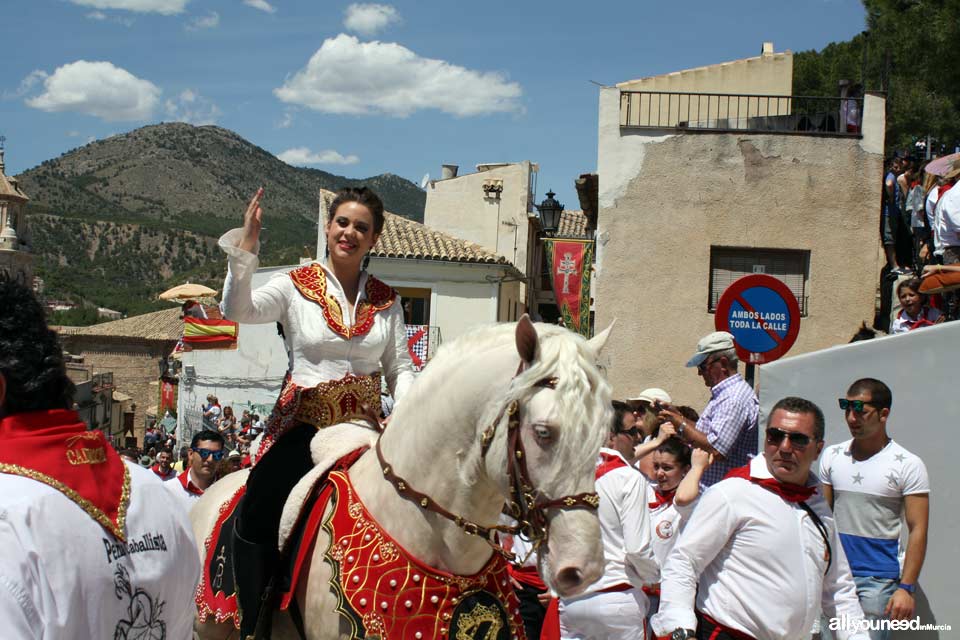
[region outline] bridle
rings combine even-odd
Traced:
[[[546,513],[548,509],[596,509],[600,500],[595,492],[575,494],[547,501],[534,486],[529,476],[520,430],[520,406],[518,400],[512,400],[502,408],[493,422],[481,435],[481,458],[484,459],[495,435],[498,424],[507,416],[507,468],[510,495],[502,511],[517,521],[516,525],[498,525],[483,526],[447,511],[429,496],[412,488],[408,482],[394,473],[392,467],[385,461],[378,438],[375,447],[379,462],[385,479],[390,482],[401,497],[414,503],[422,509],[436,514],[452,522],[467,534],[481,537],[496,551],[508,560],[514,560],[516,555],[502,547],[493,536],[494,532],[510,535],[521,535],[532,543],[532,552],[547,542],[549,525]],[[555,389],[559,379],[552,377],[541,379],[531,387]]]

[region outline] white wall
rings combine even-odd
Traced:
[[[960,425],[960,400],[956,372],[956,346],[960,341],[960,321],[899,335],[845,345],[785,359],[760,367],[760,401],[763,425],[772,405],[785,396],[800,396],[820,405],[826,417],[826,442],[828,446],[849,439],[850,435],[837,402],[853,381],[865,377],[880,379],[892,389],[893,405],[887,428],[888,434],[902,446],[921,457],[929,473],[931,485],[928,545],[917,596],[918,613],[922,623],[951,624],[951,632],[896,632],[893,638],[955,638],[960,630],[960,593],[957,588],[957,569],[960,558],[960,498],[955,431]]]

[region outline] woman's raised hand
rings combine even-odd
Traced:
[[[239,248],[252,253],[257,245],[261,229],[262,213],[260,203],[264,190],[261,186],[252,198],[244,215],[243,224],[243,235],[240,243]]]

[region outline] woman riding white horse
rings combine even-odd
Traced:
[[[260,595],[270,583],[278,553],[278,526],[285,497],[304,474],[313,467],[308,444],[318,429],[342,422],[348,415],[361,412],[364,405],[379,414],[381,370],[399,406],[414,376],[406,344],[402,309],[396,292],[361,269],[365,257],[377,241],[384,225],[383,203],[369,188],[344,189],[333,200],[325,226],[328,256],[325,264],[316,262],[275,277],[253,292],[250,283],[257,266],[262,215],[262,187],[253,197],[244,216],[244,227],[227,232],[218,242],[229,258],[222,305],[225,318],[244,323],[279,323],[289,357],[288,374],[262,440],[236,522],[234,552],[237,581],[247,587],[240,592],[241,638],[253,634],[261,601]]]
[[[589,341],[555,325],[533,325],[525,316],[519,323],[480,330],[446,344],[413,385],[373,450],[363,454],[344,476],[353,517],[353,501],[370,516],[363,522],[374,541],[387,540],[418,568],[380,588],[392,592],[352,601],[345,596],[353,552],[332,546],[329,526],[335,505],[327,504],[323,519],[296,594],[308,640],[353,637],[360,619],[368,636],[379,628],[384,638],[451,638],[458,615],[422,616],[403,622],[404,633],[388,630],[406,611],[393,611],[392,589],[412,589],[430,576],[467,586],[495,566],[495,538],[467,534],[495,525],[505,502],[539,544],[541,575],[561,596],[573,596],[599,577],[604,562],[595,510],[581,508],[593,494],[595,459],[611,418],[610,389],[595,365],[606,332]],[[222,502],[227,501],[244,479],[235,473],[210,488],[191,513],[198,541],[207,540]],[[522,624],[486,617],[493,626],[523,638]],[[224,638],[228,630],[209,624],[197,627],[201,638]],[[479,607],[458,617],[469,638],[469,622],[490,611]],[[401,601],[400,608],[446,607],[451,603],[411,601]],[[446,516],[403,493],[408,489],[428,497]],[[337,432],[342,424],[321,431],[318,437]],[[414,632],[412,623],[427,626]]]

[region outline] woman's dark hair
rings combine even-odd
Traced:
[[[349,202],[355,202],[368,208],[373,216],[375,233],[380,234],[383,229],[385,220],[383,203],[379,196],[372,190],[366,187],[352,187],[340,190],[336,195],[329,208],[329,212],[328,221],[333,220],[340,205]]]
[[[661,453],[673,455],[678,464],[682,466],[691,466],[691,450],[679,437],[672,436],[659,445],[655,451]]]
[[[1,408],[4,415],[9,415],[37,410],[68,409],[72,407],[75,388],[66,373],[63,355],[56,333],[48,329],[44,311],[30,289],[4,274],[0,274],[0,372],[6,380],[6,395]]]

